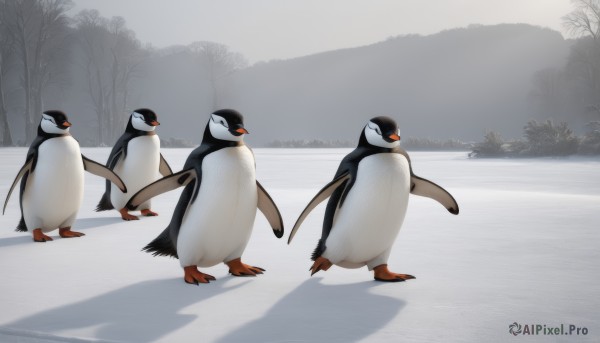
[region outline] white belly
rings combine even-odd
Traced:
[[[254,160],[252,153],[246,146],[241,147],[225,148],[210,154],[204,158],[202,169],[202,180],[197,199],[191,204],[183,218],[177,242],[177,250],[181,265],[186,266],[197,265],[203,267],[208,267],[240,257],[249,240],[257,209],[257,191]]]
[[[29,175],[23,197],[23,212],[26,225],[30,231],[39,228],[46,232],[61,227],[70,226],[74,220],[82,202],[84,185],[84,169],[79,144],[70,136],[49,139],[39,146],[37,164],[33,174]]]
[[[389,153],[381,153],[364,158],[359,165],[356,181],[336,215],[332,229],[326,241],[326,249],[323,256],[335,264],[349,268],[361,267],[390,249],[400,229],[407,209],[410,183],[409,164],[405,157],[399,154]]]
[[[117,211],[123,208],[131,196],[132,196],[144,187],[160,178],[159,170],[160,160],[160,141],[157,135],[136,137],[128,142],[127,156],[124,160],[122,157],[113,170],[123,181],[128,189],[128,193],[122,193],[115,185],[111,183],[111,202]],[[150,207],[150,201],[139,206],[139,209],[145,209]]]

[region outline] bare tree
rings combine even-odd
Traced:
[[[52,79],[54,68],[53,61],[63,61],[52,56],[60,52],[59,46],[64,40],[68,31],[68,18],[65,13],[72,5],[71,0],[11,0],[6,2],[4,10],[6,28],[8,33],[14,41],[16,55],[22,66],[21,85],[24,91],[24,108],[26,143],[31,142],[36,135],[37,117],[42,110],[43,104],[43,93],[45,88]]]
[[[563,17],[563,25],[570,33],[580,39],[573,46],[567,69],[568,74],[581,81],[581,85],[577,91],[581,99],[589,104],[595,104],[595,106],[600,106],[600,0],[570,0],[575,9],[569,14]]]
[[[5,9],[6,5],[6,1],[0,1],[0,124],[1,128],[0,133],[1,137],[0,144],[3,146],[9,146],[13,145],[13,141],[12,136],[8,122],[5,100],[5,95],[4,78],[6,74],[10,56],[12,55],[14,45],[5,25],[5,17],[6,13]]]
[[[578,37],[590,35],[596,43],[600,42],[600,0],[571,0],[571,2],[575,8],[571,13],[563,17],[563,24],[570,33]]]
[[[239,69],[246,67],[248,64],[245,58],[240,53],[231,52],[227,46],[222,44],[211,42],[202,41],[192,43],[189,47],[192,52],[197,55],[201,64],[207,72],[207,78],[211,89],[212,109],[217,110],[221,105],[219,101],[221,92],[219,81],[224,77]]]
[[[44,109],[43,101],[44,97],[44,92],[51,83],[58,83],[59,76],[65,72],[65,67],[68,61],[68,40],[69,30],[68,28],[70,20],[65,13],[73,6],[70,0],[39,0],[41,8],[40,17],[40,22],[37,37],[32,74],[33,91],[32,93],[34,122],[37,117]]]
[[[78,42],[85,58],[84,67],[87,80],[87,91],[95,111],[98,124],[98,144],[110,144],[121,130],[126,118],[124,114],[129,105],[131,82],[134,78],[142,76],[142,64],[145,58],[145,52],[132,31],[127,29],[123,18],[115,17],[109,20],[100,16],[99,12],[95,10],[84,10],[76,16]]]

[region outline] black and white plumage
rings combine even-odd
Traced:
[[[42,118],[38,127],[38,134],[32,143],[28,151],[25,163],[18,173],[10,189],[5,201],[3,213],[14,188],[20,179],[20,204],[22,217],[17,227],[17,231],[27,231],[31,229],[39,229],[43,232],[53,231],[57,228],[66,228],[72,225],[80,207],[83,195],[83,170],[107,179],[116,184],[122,192],[126,192],[126,186],[119,177],[107,168],[87,158],[81,154],[78,142],[69,133],[70,124],[66,115],[60,111],[47,111],[42,114]]]
[[[160,152],[160,140],[154,129],[159,125],[156,113],[145,107],[132,112],[124,133],[117,141],[113,147],[106,163],[106,167],[112,170],[126,182],[132,194],[163,176],[172,175],[172,170]],[[115,187],[107,180],[104,194],[96,207],[96,211],[103,211],[113,209],[122,210],[130,196],[119,192],[115,192]],[[139,209],[150,209],[150,201],[146,201]]]
[[[128,209],[132,210],[148,199],[165,192],[185,186],[177,204],[169,226],[154,240],[142,250],[150,253],[178,258],[182,267],[198,266],[207,267],[223,262],[228,263],[233,260],[240,259],[250,237],[257,207],[263,212],[272,227],[274,233],[279,239],[283,234],[283,221],[275,204],[269,195],[256,179],[254,157],[252,151],[243,143],[243,135],[247,133],[243,125],[243,117],[235,110],[219,110],[212,114],[206,127],[201,145],[191,152],[185,163],[182,171],[161,179],[144,188],[131,198],[127,205]],[[186,282],[196,283],[193,279],[188,279],[186,269]]]
[[[366,265],[371,269],[386,264],[392,245],[403,222],[407,207],[409,193],[429,197],[441,203],[451,214],[459,214],[458,204],[450,194],[435,183],[417,176],[413,173],[409,156],[399,145],[400,135],[395,121],[387,117],[375,117],[369,121],[362,131],[357,148],[342,160],[333,180],[322,188],[306,207],[299,217],[290,234],[288,244],[292,240],[303,221],[314,208],[325,199],[330,198],[326,208],[321,237],[312,256],[312,260],[323,258],[334,264],[348,268],[358,268]],[[325,269],[314,265],[313,274],[320,269]]]

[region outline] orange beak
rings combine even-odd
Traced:
[[[241,134],[248,134],[249,132],[244,128],[239,128],[235,130],[237,132]]]
[[[72,125],[70,122],[66,121],[62,123],[62,126],[69,127],[73,126]]]
[[[152,126],[157,126],[161,124],[157,121],[155,120],[154,120],[150,122],[151,127]]]
[[[395,141],[399,141],[400,140],[400,136],[395,133],[390,135],[389,134],[389,138]]]

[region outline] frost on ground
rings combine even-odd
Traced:
[[[600,161],[580,158],[524,160],[468,160],[465,153],[412,153],[414,173],[440,184],[453,194],[461,208],[460,216],[453,216],[435,201],[412,196],[407,215],[389,261],[391,270],[415,275],[418,279],[396,284],[376,283],[366,268],[351,270],[335,267],[309,278],[310,255],[319,237],[324,208],[323,204],[308,217],[291,245],[286,244],[287,235],[304,206],[321,187],[331,179],[340,160],[349,150],[298,150],[256,149],[257,176],[279,206],[286,226],[285,238],[277,241],[263,216],[258,213],[253,235],[243,258],[247,263],[265,268],[267,274],[254,278],[230,277],[224,264],[202,270],[217,277],[218,281],[196,287],[184,283],[178,261],[141,252],[141,248],[165,228],[181,191],[174,191],[155,198],[153,207],[161,216],[123,223],[116,212],[92,212],[105,187],[102,180],[87,173],[84,201],[74,228],[87,234],[83,238],[61,239],[52,231],[53,242],[33,243],[29,235],[12,231],[19,220],[18,194],[14,194],[4,216],[0,217],[0,342],[70,342],[93,341],[156,342],[421,342],[444,341],[460,342],[563,341],[600,341],[600,264],[600,177]],[[556,326],[572,324],[589,329],[587,336],[537,336],[515,337],[508,332],[510,323]],[[3,198],[25,158],[26,148],[0,149],[0,194]],[[175,171],[181,169],[189,149],[166,149],[163,153]],[[109,148],[82,149],[89,158],[105,162]]]

